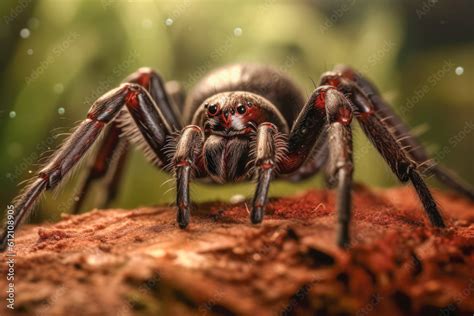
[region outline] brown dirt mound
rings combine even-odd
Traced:
[[[335,246],[334,193],[325,190],[308,192],[300,196],[272,200],[263,225],[250,225],[245,204],[207,203],[196,206],[189,229],[180,230],[175,223],[175,210],[167,207],[150,207],[133,210],[96,210],[77,216],[66,215],[59,223],[26,227],[17,234],[15,272],[15,311],[7,310],[3,298],[0,315],[222,315],[372,315],[472,315],[474,308],[474,204],[452,194],[434,192],[450,228],[441,230],[431,228],[411,187],[373,191],[360,186],[355,189],[351,250],[344,253]],[[6,257],[2,255],[2,277],[7,274]],[[6,277],[0,279],[1,294],[5,297]]]

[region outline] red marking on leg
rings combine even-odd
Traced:
[[[138,77],[137,82],[139,84],[148,90],[151,77],[149,73],[143,73]]]
[[[181,161],[180,163],[179,161],[176,165],[176,167],[182,167],[191,166],[191,164],[187,161]]]
[[[373,111],[369,111],[367,112],[363,112],[360,114],[360,118],[364,121],[368,120],[368,118],[372,116],[374,113]]]
[[[289,155],[283,160],[279,164],[279,168],[281,172],[285,173],[289,171],[293,171],[296,169],[295,167],[300,165],[302,160],[303,160],[307,157],[303,157],[302,153],[296,152],[294,153]]]
[[[328,79],[327,84],[337,88],[338,87],[340,83],[340,79],[336,77]]]
[[[351,110],[346,107],[341,107],[339,110],[338,117],[337,121],[342,124],[344,125],[348,125],[351,123],[352,119],[352,114]]]
[[[261,168],[265,170],[273,168],[273,163],[271,162],[264,162],[261,166]]]
[[[326,92],[324,91],[320,91],[317,96],[315,102],[315,107],[319,109],[325,109],[325,102]]]
[[[136,91],[131,91],[127,94],[126,99],[126,104],[132,107],[137,108],[139,104],[138,97],[138,92]]]

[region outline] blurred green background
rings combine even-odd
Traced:
[[[204,74],[215,67],[234,62],[262,62],[272,64],[294,77],[308,96],[321,73],[340,63],[352,65],[376,82],[386,98],[415,130],[422,133],[421,138],[438,160],[452,167],[467,180],[474,184],[474,170],[472,166],[474,117],[474,34],[474,1],[366,1],[358,0],[336,1],[294,1],[272,0],[257,1],[139,0],[66,0],[18,1],[2,0],[0,6],[0,198],[4,208],[19,190],[18,185],[38,169],[42,152],[56,148],[66,133],[81,120],[94,100],[139,67],[149,66],[157,70],[168,80],[181,80],[188,89]],[[112,206],[128,207],[173,202],[172,182],[164,183],[169,177],[148,164],[140,152],[135,150],[128,165],[120,196]],[[391,186],[397,183],[389,169],[362,135],[356,125],[355,144],[356,180],[375,186]],[[71,208],[77,175],[56,194],[49,194],[35,214],[52,219]],[[229,199],[234,194],[252,195],[252,184],[218,186],[193,185],[193,200]],[[271,185],[271,195],[287,195],[311,187],[322,187],[320,176],[295,185],[279,181]],[[87,205],[93,207],[93,197]]]

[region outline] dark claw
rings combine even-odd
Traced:
[[[177,221],[180,228],[183,229],[187,227],[189,223],[190,219],[190,212],[188,208],[178,208],[177,217]]]
[[[261,207],[254,207],[251,212],[251,222],[254,224],[258,224],[262,222],[264,215],[264,209]]]
[[[339,247],[345,249],[349,248],[350,242],[349,237],[350,239],[349,234],[348,223],[345,223],[340,225],[337,238],[337,242]]]

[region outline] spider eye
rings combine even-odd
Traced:
[[[216,114],[218,110],[218,106],[216,104],[212,104],[208,106],[208,111],[209,115],[214,115]]]
[[[246,111],[246,107],[243,105],[239,105],[237,108],[237,112],[240,114],[244,114]]]

